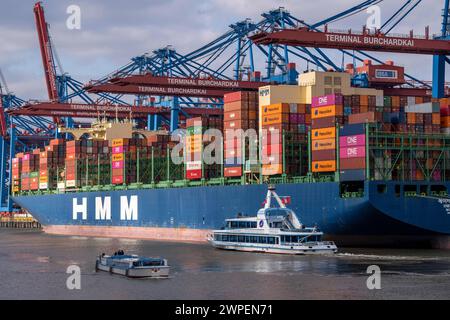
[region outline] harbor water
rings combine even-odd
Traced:
[[[450,299],[450,251],[431,250],[381,249],[342,248],[338,254],[329,256],[291,256],[234,252],[217,250],[205,244],[148,241],[120,239],[59,236],[49,235],[37,230],[12,230],[0,229],[0,299],[195,299],[234,299],[238,300],[253,299]],[[157,279],[137,280],[95,271],[95,258],[100,252],[110,253],[122,248],[125,252],[149,256],[161,256],[167,258],[172,267],[170,279]],[[367,283],[370,276],[367,272],[368,266],[377,266],[381,269],[380,281],[381,289],[369,290]],[[81,272],[80,289],[68,290],[67,281],[71,275],[66,272],[70,266],[77,266]]]

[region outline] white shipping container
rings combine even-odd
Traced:
[[[76,180],[67,180],[66,183],[66,187],[75,187],[76,185]]]
[[[436,113],[440,111],[440,107],[439,103],[435,103],[429,102],[430,103],[425,103],[419,104],[409,105],[405,107],[405,112],[408,113]]]
[[[290,113],[297,113],[298,111],[298,104],[294,103],[292,103],[289,105],[290,111]]]
[[[376,106],[379,107],[383,107],[384,105],[384,96],[380,95],[377,95],[376,98]]]
[[[441,133],[448,135],[450,135],[450,128],[441,128]]]
[[[44,190],[44,189],[48,189],[48,183],[40,183],[39,185],[39,189]]]
[[[408,107],[410,105],[415,105],[416,103],[416,98],[414,97],[408,96],[407,99],[407,103]]]
[[[186,163],[186,170],[188,171],[197,170],[201,170],[202,168],[202,162],[200,161],[191,161]]]

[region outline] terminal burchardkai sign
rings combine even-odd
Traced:
[[[348,33],[342,32],[325,32],[313,31],[307,28],[302,28],[298,29],[285,29],[269,33],[259,33],[250,38],[257,44],[275,44],[295,46],[341,49],[360,50],[406,53],[436,55],[450,55],[450,42],[445,40],[435,39],[426,36],[422,37],[411,35],[397,36],[393,36],[381,34],[369,34],[365,32],[359,33],[353,33],[350,29]]]

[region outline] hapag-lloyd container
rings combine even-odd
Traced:
[[[343,136],[339,137],[339,143],[341,148],[350,147],[361,146],[365,146],[366,144],[366,136],[363,134],[359,135]]]
[[[312,172],[332,172],[336,171],[336,161],[313,161],[312,164]]]
[[[348,147],[340,148],[340,157],[341,159],[354,158],[360,158],[365,157],[365,147],[363,146],[359,146],[355,147]]]
[[[311,106],[312,108],[319,107],[334,105],[342,105],[343,103],[343,96],[339,94],[334,94],[330,95],[313,97],[312,100]]]
[[[326,150],[329,149],[336,149],[336,140],[332,138],[330,139],[315,140],[312,144],[311,149],[312,147],[312,151]]]
[[[343,115],[343,109],[342,105],[333,105],[329,106],[317,107],[312,110],[311,111],[311,118],[314,119],[329,117],[339,116]]]
[[[334,127],[330,127],[332,128],[314,129],[311,132],[311,139],[314,140],[319,140],[324,139],[335,138],[336,134],[336,128]]]

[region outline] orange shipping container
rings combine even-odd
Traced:
[[[331,127],[329,128],[317,129],[313,129],[311,132],[311,139],[313,140],[317,140],[335,138],[336,136],[336,129],[335,127]]]
[[[112,147],[122,146],[126,145],[127,139],[113,139],[112,142]]]
[[[432,116],[432,124],[435,125],[440,125],[441,121],[440,118],[441,120],[441,115],[438,113],[433,113]]]
[[[407,123],[410,124],[415,124],[416,122],[416,113],[406,113],[407,117]]]
[[[315,140],[312,144],[312,150],[315,151],[326,150],[331,149],[335,149],[336,147],[336,139],[330,138],[332,139]]]
[[[450,126],[450,116],[441,116],[441,121],[440,121],[442,129],[443,128],[449,128]]]
[[[283,123],[289,123],[289,114],[274,114],[270,115],[267,115],[262,117],[262,125],[280,124]]]
[[[124,159],[124,154],[113,154],[112,157],[112,161],[123,161]]]
[[[283,173],[283,165],[281,164],[271,164],[267,165],[263,165],[262,168],[262,175],[266,176],[273,175],[278,175]]]
[[[366,95],[361,95],[360,98],[360,105],[363,106],[368,106],[369,102],[368,96]]]
[[[400,107],[400,97],[398,96],[393,96],[391,97],[392,101],[391,99],[392,102],[391,103],[393,107]]]
[[[278,114],[283,113],[289,113],[289,104],[283,103],[278,103],[280,104],[275,104],[264,106],[261,107],[261,112],[263,116],[266,115]]]
[[[336,170],[336,161],[315,161],[317,162],[312,162],[312,172],[335,172]]]
[[[311,118],[314,119],[341,115],[343,114],[343,109],[342,105],[335,106],[334,104],[334,106],[330,106],[320,107],[314,108],[311,112]]]

